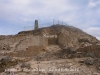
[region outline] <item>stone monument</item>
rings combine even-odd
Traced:
[[[38,29],[38,20],[35,20],[34,30]]]

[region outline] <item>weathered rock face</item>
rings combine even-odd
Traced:
[[[7,54],[13,56],[21,56],[21,57],[25,55],[26,56],[30,56],[32,55],[33,57],[34,53],[33,54],[30,52],[35,50],[35,48],[36,47],[41,47],[38,49],[36,49],[37,51],[39,50],[40,52],[37,52],[36,56],[38,53],[42,52],[42,48],[43,46],[46,47],[52,45],[57,45],[64,49],[70,48],[68,47],[75,49],[73,50],[78,50],[78,49],[86,47],[91,45],[98,44],[99,41],[94,37],[88,34],[77,28],[71,26],[57,25],[53,25],[53,26],[42,28],[37,29],[32,31],[26,31],[20,32],[16,35],[8,36],[1,36],[0,39],[1,37],[0,44],[1,44],[0,47],[1,51],[2,49],[5,50],[3,49],[12,51],[16,50],[14,51],[18,50],[18,52],[14,52],[8,53]],[[94,52],[90,52],[89,54],[88,52],[88,55],[85,54],[85,56],[88,56],[94,57],[96,56]],[[6,53],[4,54],[5,56],[6,54]],[[99,55],[100,54],[96,55],[99,56]],[[26,51],[23,51],[24,50]]]
[[[54,26],[43,28],[41,28],[33,31],[29,31],[19,32],[18,36],[19,35],[26,34],[27,35],[28,34],[37,35],[41,35],[41,36],[45,35],[45,34],[50,36],[51,35],[57,35],[57,39],[54,39],[56,40],[56,44],[59,43],[57,44],[63,47],[73,47],[74,49],[78,49],[79,47],[83,47],[88,46],[93,44],[97,44],[99,41],[94,37],[88,34],[77,28],[71,26],[57,25],[52,25]],[[51,43],[53,41],[55,45],[55,43],[54,40],[52,40],[51,39]]]
[[[8,36],[0,36],[0,48],[2,56],[1,56],[2,58],[0,62],[0,72],[3,72],[5,68],[7,68],[11,66],[13,66],[19,63],[19,62],[24,64],[21,65],[22,68],[30,68],[31,65],[24,63],[31,60],[36,61],[45,61],[57,60],[62,61],[62,59],[67,60],[69,59],[73,61],[71,62],[75,62],[75,60],[83,58],[85,59],[85,56],[87,59],[85,60],[79,61],[80,63],[84,63],[84,65],[96,66],[99,71],[100,69],[100,65],[99,58],[97,63],[95,61],[96,59],[94,58],[98,58],[100,57],[100,45],[95,45],[99,43],[99,40],[98,40],[94,37],[88,34],[77,28],[70,26],[58,25],[54,25],[50,27],[41,28],[31,31],[26,31],[20,32],[16,35]],[[81,65],[76,62],[75,65],[76,67],[76,63],[77,63],[78,66]],[[11,57],[3,57],[7,55]],[[3,53],[2,55],[2,50],[4,50]],[[88,57],[90,57],[90,59],[87,58]],[[42,63],[41,67],[43,65]],[[81,68],[82,68],[81,66],[79,67]],[[66,61],[65,64],[67,63]],[[70,62],[69,60],[68,62]],[[44,65],[43,67],[45,67]],[[85,73],[84,75],[86,75]],[[91,73],[90,75],[92,75]],[[7,50],[9,51],[6,51]]]
[[[0,60],[0,62],[5,63],[3,62],[8,62],[12,61],[12,57],[8,56],[5,57]]]
[[[29,46],[29,47],[25,49],[27,50],[21,50],[17,51],[4,54],[5,55],[7,55],[13,57],[31,57],[35,56],[40,53],[43,52],[44,52],[45,47],[41,46]]]
[[[17,61],[12,61],[12,57],[8,56],[4,57],[0,60],[0,72],[6,71],[5,70],[6,68],[17,64]]]
[[[90,57],[95,58],[96,57],[100,58],[100,45],[93,45],[89,46],[85,46],[87,47],[77,49],[77,52],[81,52],[83,54],[80,54],[84,57]]]
[[[1,36],[0,39],[1,37],[0,44],[1,44],[0,47],[1,51],[2,49],[5,50],[24,50],[30,46],[35,46],[38,45],[36,46],[40,45],[38,46],[45,45],[43,46],[54,45],[58,45],[62,47],[62,48],[73,47],[74,49],[78,49],[79,47],[83,47],[88,46],[93,44],[97,44],[99,41],[94,37],[88,34],[87,34],[81,30],[77,28],[70,26],[58,25],[54,25],[50,27],[40,28],[36,30],[30,31],[26,31],[20,32],[16,35],[8,36]],[[55,37],[56,36],[58,37]]]
[[[10,48],[8,44],[1,43],[0,46],[0,50],[10,50]]]

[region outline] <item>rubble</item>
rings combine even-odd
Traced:
[[[7,67],[13,66],[19,63],[17,62],[19,61],[11,61],[13,60],[9,57],[5,57],[1,59],[0,62],[0,72],[4,72]]]
[[[10,46],[7,44],[1,43],[0,46],[0,50],[10,50]]]
[[[21,68],[26,68],[30,69],[30,67],[31,69],[30,64],[23,62],[21,66]]]
[[[12,57],[8,56],[3,57],[0,61],[2,63],[8,62],[12,61]]]
[[[94,59],[92,58],[88,58],[83,62],[87,65],[93,65],[94,63]]]

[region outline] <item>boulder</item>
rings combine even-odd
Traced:
[[[87,65],[93,65],[95,62],[93,58],[88,58],[83,62]]]
[[[3,62],[8,62],[12,61],[12,57],[8,56],[3,57],[0,61],[0,62],[5,63]]]

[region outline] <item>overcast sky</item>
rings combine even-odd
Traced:
[[[24,29],[24,26],[30,26],[34,25],[34,20],[37,18],[40,24],[52,22],[53,19],[62,21],[70,25],[77,27],[90,34],[100,39],[100,0],[0,0],[0,35],[2,35],[7,34],[5,35],[12,34],[16,34]],[[41,24],[40,27],[42,27]]]

